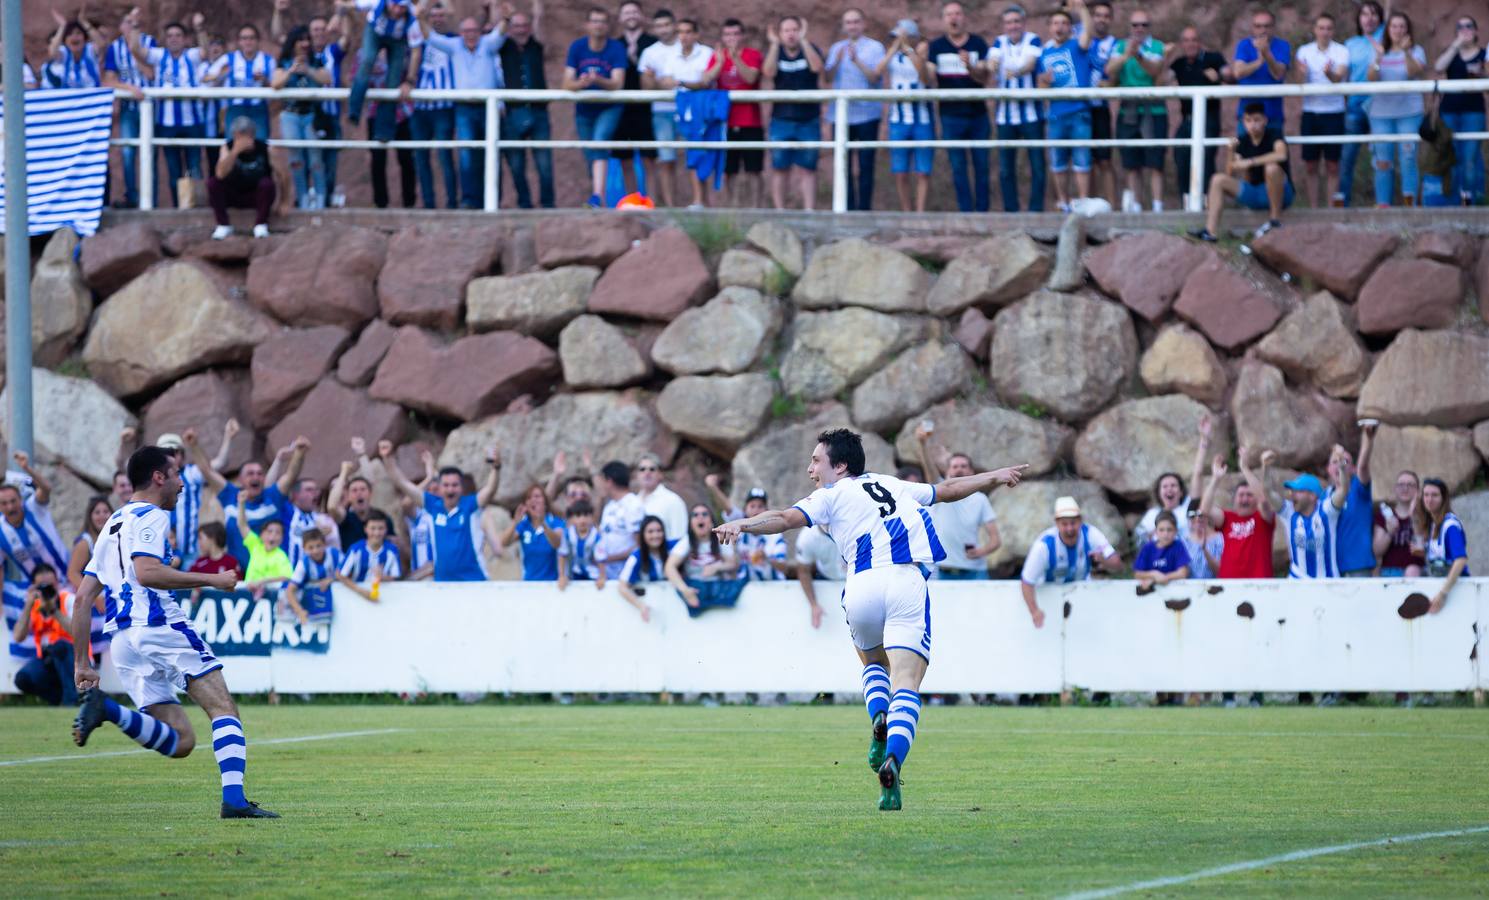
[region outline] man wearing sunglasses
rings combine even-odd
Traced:
[[[659,458],[649,453],[639,457],[634,469],[637,491],[644,507],[645,514],[659,518],[663,523],[666,539],[670,542],[686,537],[688,525],[688,506],[682,498],[663,484]]]
[[[1273,85],[1283,83],[1292,60],[1291,48],[1287,41],[1275,36],[1275,17],[1265,9],[1254,13],[1251,20],[1251,35],[1238,42],[1233,55],[1232,73],[1239,85]],[[1238,124],[1246,106],[1253,101],[1262,103],[1268,123],[1279,132],[1284,130],[1284,111],[1281,97],[1249,98],[1239,103],[1237,110]]]
[[[1151,35],[1152,18],[1145,10],[1135,10],[1129,18],[1129,36],[1115,43],[1106,68],[1107,77],[1119,87],[1152,87],[1162,74],[1166,59],[1166,46]],[[1122,195],[1122,212],[1138,212],[1142,211],[1141,192],[1143,170],[1147,170],[1152,208],[1155,212],[1163,210],[1163,167],[1165,147],[1150,145],[1144,146],[1124,146],[1119,149],[1127,186]],[[1166,138],[1168,133],[1166,103],[1162,100],[1145,100],[1130,99],[1120,101],[1116,138],[1154,141]]]

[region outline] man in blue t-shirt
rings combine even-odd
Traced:
[[[1079,36],[1072,37],[1073,23],[1069,12],[1058,10],[1049,15],[1050,39],[1043,49],[1036,67],[1038,85],[1043,88],[1089,88],[1092,84],[1092,27],[1090,13],[1084,0],[1072,0],[1071,5],[1080,18]],[[1090,146],[1058,147],[1051,148],[1051,165],[1060,211],[1068,211],[1070,207],[1069,170],[1074,169],[1077,195],[1081,199],[1088,199],[1090,192],[1091,150]],[[1092,140],[1092,108],[1087,98],[1050,101],[1047,122],[1047,134],[1052,140]]]
[[[289,457],[273,483],[266,485],[266,474],[263,465],[256,461],[247,462],[238,470],[238,484],[232,484],[214,468],[198,440],[195,429],[187,429],[182,435],[182,441],[202,475],[206,489],[216,495],[224,510],[228,542],[226,549],[240,564],[243,571],[247,571],[249,554],[238,528],[236,512],[239,504],[244,505],[245,517],[255,535],[270,521],[279,520],[287,529],[291,515],[290,488],[298,478],[311,443],[306,436],[298,436],[290,447],[280,450],[277,458]]]
[[[1327,472],[1332,486],[1329,493],[1347,488],[1347,493],[1338,524],[1337,551],[1338,571],[1345,577],[1371,577],[1377,564],[1373,547],[1373,505],[1371,483],[1371,460],[1376,424],[1368,421],[1361,428],[1361,440],[1357,461],[1341,444],[1333,446]]]
[[[589,9],[586,27],[587,35],[574,41],[568,48],[563,77],[563,88],[570,91],[583,90],[617,91],[622,89],[629,60],[625,44],[609,37],[610,27],[609,13],[597,7]],[[620,104],[585,102],[575,104],[576,131],[580,140],[607,141],[613,138],[620,122],[622,111]],[[592,194],[588,205],[594,209],[602,206],[605,193],[606,164],[610,156],[611,150],[585,148],[582,153],[590,168]]]
[[[458,468],[449,465],[438,472],[434,492],[425,492],[407,478],[399,468],[394,457],[395,447],[391,441],[379,441],[378,452],[391,481],[400,492],[423,507],[433,519],[435,553],[433,577],[435,581],[482,581],[487,579],[482,554],[484,535],[480,519],[482,509],[491,503],[496,493],[500,466],[499,449],[493,446],[487,457],[490,470],[486,481],[476,494],[465,492],[465,474]]]
[[[1269,11],[1261,10],[1252,15],[1251,26],[1252,35],[1238,42],[1233,55],[1232,73],[1239,85],[1271,85],[1284,83],[1291,60],[1291,48],[1287,41],[1275,36],[1275,17]],[[1281,97],[1259,98],[1264,107],[1268,123],[1280,132],[1284,125],[1284,109]],[[1240,119],[1249,100],[1238,104],[1237,114]]]

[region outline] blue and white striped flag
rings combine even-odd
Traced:
[[[26,144],[29,232],[33,235],[49,233],[66,226],[82,236],[92,235],[98,228],[104,200],[113,104],[112,89],[81,90],[38,90],[26,92]],[[0,157],[0,205],[4,199],[5,171]],[[0,134],[8,124],[0,102]],[[4,217],[0,216],[0,233]]]

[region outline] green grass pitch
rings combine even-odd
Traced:
[[[0,706],[0,782],[0,883],[6,896],[277,896],[553,894],[599,896],[831,896],[1064,895],[1174,876],[1300,850],[1489,825],[1489,718],[1482,709],[1149,709],[928,707],[905,773],[904,812],[877,812],[877,784],[865,763],[867,717],[855,707],[249,705],[242,712],[249,740],[248,795],[285,816],[281,821],[219,821],[216,769],[208,746],[181,762],[146,753],[14,764],[19,760],[128,750],[134,746],[108,725],[81,751],[69,744],[70,711]],[[1356,849],[1134,892],[1133,896],[1482,896],[1489,892],[1489,831]],[[264,741],[339,732],[380,732],[296,743]]]

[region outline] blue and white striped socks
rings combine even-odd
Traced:
[[[234,807],[243,807],[247,805],[243,789],[243,782],[246,763],[246,742],[240,721],[233,717],[224,716],[212,720],[213,753],[220,768],[223,804]]]
[[[117,725],[124,734],[144,747],[169,757],[176,752],[178,736],[176,730],[164,722],[145,713],[121,706],[112,699],[104,698],[104,715],[107,720]]]
[[[914,739],[921,709],[920,695],[915,690],[903,689],[894,692],[889,708],[887,723],[888,727],[887,750],[888,755],[894,757],[900,766],[904,765]]]
[[[862,674],[863,691],[868,714],[872,721],[879,713],[887,713],[890,706],[890,678],[885,668],[878,664],[870,664],[864,667]]]

